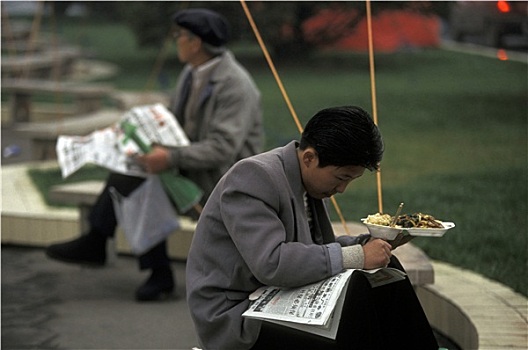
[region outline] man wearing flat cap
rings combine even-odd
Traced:
[[[201,201],[203,205],[219,179],[236,161],[258,153],[262,150],[263,132],[260,93],[248,72],[243,68],[226,46],[230,38],[230,28],[226,18],[212,10],[194,8],[180,11],[172,16],[175,28],[173,32],[177,44],[179,60],[185,65],[179,77],[169,106],[191,142],[190,146],[174,148],[155,146],[151,152],[137,158],[147,171],[154,174],[170,169],[187,177],[196,183],[205,193]],[[113,236],[117,224],[110,189],[114,188],[124,196],[128,196],[142,184],[145,179],[112,173],[108,178],[104,189],[92,210],[90,217],[90,230],[73,241],[51,245],[47,250],[47,255],[52,258],[67,262],[94,265],[104,265],[106,260],[106,240]],[[150,276],[136,291],[135,298],[139,301],[158,300],[162,297],[173,292],[175,285],[165,240],[138,257],[140,268],[153,270]],[[197,213],[181,213],[197,217]]]

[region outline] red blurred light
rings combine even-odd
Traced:
[[[501,49],[500,48],[497,52],[497,58],[502,61],[504,61],[508,60],[508,56],[505,50]]]
[[[510,5],[509,5],[508,1],[497,1],[497,7],[499,11],[503,13],[507,13],[511,11]]]

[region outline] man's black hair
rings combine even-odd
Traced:
[[[306,125],[301,137],[299,149],[303,150],[310,146],[314,148],[318,154],[320,167],[332,166],[344,166],[355,165],[364,167],[370,170],[378,170],[384,151],[384,147],[381,134],[378,128],[374,123],[368,112],[357,106],[343,106],[324,109],[315,114]]]

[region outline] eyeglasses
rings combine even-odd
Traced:
[[[173,31],[172,36],[175,40],[181,37],[186,37],[191,38],[195,37],[195,35],[187,30],[180,29],[178,30]]]

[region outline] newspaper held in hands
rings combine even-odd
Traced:
[[[133,155],[141,153],[136,144],[127,138],[120,126],[123,120],[136,126],[138,135],[146,144],[150,145],[154,143],[170,147],[187,146],[190,142],[174,116],[167,108],[159,104],[134,107],[124,114],[118,122],[104,129],[95,131],[85,136],[59,136],[56,147],[57,155],[63,178],[68,177],[86,164],[94,164],[122,174],[146,177],[146,172],[133,160]]]
[[[338,328],[347,287],[352,273],[356,271],[364,274],[373,288],[405,279],[406,273],[393,268],[381,268],[373,270],[348,270],[324,280],[301,287],[292,289],[273,287],[262,287],[250,296],[251,304],[242,316],[250,318],[254,318],[279,324],[288,327],[315,334],[332,339],[336,338]]]

